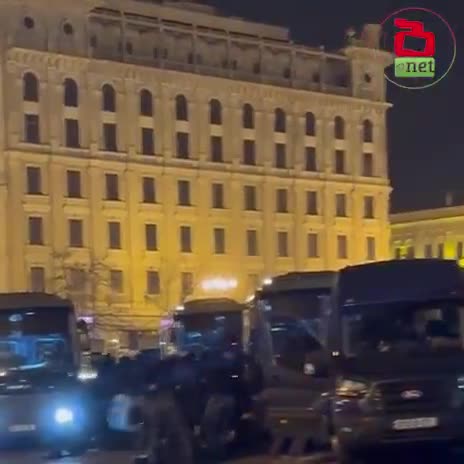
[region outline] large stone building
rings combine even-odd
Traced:
[[[464,251],[464,206],[451,206],[400,213],[391,215],[392,229],[392,256],[396,258],[435,258],[458,259],[463,265]]]
[[[193,3],[122,0],[0,0],[1,43],[0,132],[0,290],[44,289],[72,295],[83,311],[98,311],[98,324],[107,328],[147,329],[155,327],[161,312],[192,291],[201,279],[217,275],[238,280],[237,296],[245,296],[262,277],[291,270],[339,268],[345,264],[389,257],[389,187],[387,171],[384,68],[391,57],[378,48],[379,29],[371,24],[338,55],[292,43],[287,29],[221,16],[212,8]]]

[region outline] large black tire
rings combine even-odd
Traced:
[[[173,396],[169,394],[161,394],[153,398],[146,401],[144,410],[145,416],[139,450],[140,457],[145,457],[144,461],[148,464],[193,464],[194,460],[193,437],[191,432]]]
[[[222,459],[227,456],[230,446],[237,440],[238,422],[235,399],[233,397],[225,395],[213,395],[208,400],[202,422],[202,435],[207,452],[213,459]]]

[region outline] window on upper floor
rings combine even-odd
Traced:
[[[111,152],[118,152],[117,143],[117,128],[116,124],[112,123],[103,123],[103,150]]]
[[[362,175],[365,177],[372,177],[374,174],[374,167],[373,154],[371,153],[363,153],[362,171]]]
[[[223,148],[222,137],[220,136],[211,136],[210,139],[211,160],[212,162],[216,162],[218,163],[223,162]]]
[[[157,200],[156,197],[156,185],[155,178],[151,177],[143,177],[142,180],[142,202],[148,204],[155,204]]]
[[[370,261],[374,261],[376,258],[376,244],[375,237],[367,237],[366,240],[366,259]]]
[[[31,195],[38,195],[42,194],[42,181],[41,168],[34,166],[27,166],[26,171],[27,182],[26,185],[26,192]]]
[[[76,170],[68,170],[66,174],[67,174],[67,194],[68,198],[82,198],[81,183],[81,172]]]
[[[24,114],[24,141],[28,143],[36,144],[40,144],[40,122],[39,115],[35,114]]]
[[[214,227],[213,232],[214,254],[225,254],[226,252],[226,244],[225,229],[223,228],[215,228]]]
[[[275,167],[281,169],[286,169],[287,167],[286,150],[286,145],[283,143],[276,143],[275,146]]]
[[[426,244],[424,248],[424,257],[427,258],[433,258],[433,246],[430,244]],[[399,258],[399,256],[396,257]]]
[[[119,201],[120,199],[119,188],[119,176],[116,174],[105,174],[105,179],[106,195],[105,199],[111,201]]]
[[[318,238],[318,234],[313,232],[307,234],[307,254],[308,258],[317,258],[319,255]]]
[[[102,111],[109,112],[116,112],[116,94],[114,88],[109,84],[104,84],[102,88]]]
[[[142,154],[147,156],[151,156],[155,154],[155,136],[153,128],[143,127],[141,130],[141,148]]]
[[[187,100],[185,96],[181,94],[182,95],[177,95],[175,100],[176,110],[176,120],[179,121],[188,121],[189,119],[188,108],[188,104]]]
[[[276,192],[276,212],[281,213],[287,213],[288,211],[288,193],[287,189],[277,189]]]
[[[348,259],[348,239],[346,235],[338,235],[337,238],[337,258],[340,259]]]
[[[254,110],[251,104],[247,103],[243,105],[242,114],[242,124],[243,128],[248,129],[254,129],[255,127],[254,114]]]
[[[32,73],[29,72],[24,74],[23,79],[23,100],[30,102],[39,102],[39,83],[37,77]]]
[[[281,108],[277,108],[275,111],[274,116],[274,131],[280,133],[285,133],[286,131],[286,113]]]
[[[371,121],[369,120],[364,120],[363,123],[363,141],[367,143],[372,143],[373,141],[373,125]]]
[[[246,231],[247,254],[247,255],[252,257],[257,256],[259,255],[258,236],[257,230],[251,229]]]
[[[145,224],[145,234],[146,250],[149,251],[156,251],[158,250],[157,229],[157,225],[155,224]]]
[[[43,221],[43,218],[38,216],[31,216],[28,221],[29,229],[29,245],[44,245]]]
[[[190,182],[186,180],[179,180],[178,183],[178,205],[181,206],[191,206],[191,199]]]
[[[314,172],[318,171],[317,170],[316,148],[316,147],[311,146],[307,146],[306,148],[305,146],[305,171]]]
[[[212,186],[212,208],[219,209],[223,209],[224,207],[224,184],[220,183],[213,183]]]
[[[109,249],[118,250],[122,248],[121,233],[121,226],[120,222],[113,221],[109,221],[111,222],[108,222],[108,237]]]
[[[187,132],[177,132],[176,135],[176,150],[177,158],[182,159],[189,159],[190,155],[190,143],[189,138],[190,140],[189,133]]]
[[[311,112],[307,112],[305,116],[305,135],[308,136],[315,136],[316,134],[316,122],[314,114]]]
[[[337,217],[345,217],[347,216],[346,195],[343,193],[338,193],[335,198],[336,202],[335,208],[335,212]]]
[[[64,106],[69,107],[78,107],[79,100],[78,91],[78,87],[76,81],[70,78],[66,78],[64,81]]]
[[[150,295],[156,295],[160,294],[161,287],[160,283],[160,279],[159,272],[157,271],[152,270],[148,270],[146,274],[146,286],[147,294]]]
[[[192,251],[192,230],[190,226],[181,226],[180,229],[180,251],[184,253],[191,253]]]
[[[153,105],[153,97],[150,91],[146,89],[142,89],[140,92],[140,115],[142,116],[146,116],[150,117],[153,116],[154,112]]]
[[[256,187],[254,186],[246,185],[248,186],[244,186],[244,209],[247,211],[256,211],[257,209],[257,196]]]
[[[406,252],[406,257],[407,259],[411,259],[415,258],[415,250],[414,246],[408,246]],[[440,250],[440,247],[439,248]]]
[[[374,197],[372,196],[365,196],[364,199],[364,218],[369,219],[370,219],[374,218],[375,214],[374,201]]]
[[[318,215],[318,198],[317,191],[309,191],[307,192],[306,203],[306,214],[311,215]]]
[[[115,292],[120,294],[124,292],[124,278],[123,271],[119,270],[110,270],[110,285],[111,291]]]
[[[334,138],[340,140],[345,139],[345,122],[343,118],[337,115],[334,119]]]
[[[278,231],[277,234],[277,256],[280,257],[288,257],[289,255],[289,245],[288,232],[286,231]]]
[[[76,119],[72,119],[66,118],[64,122],[65,128],[65,141],[66,147],[73,148],[80,148],[80,140],[79,121]]]
[[[68,224],[69,226],[69,246],[75,248],[79,248],[83,247],[83,221],[79,219],[70,219]]]
[[[336,150],[335,153],[335,168],[334,170],[336,174],[345,174],[346,172],[345,159],[345,151],[343,150]]]
[[[243,164],[247,165],[252,166],[256,165],[256,148],[255,141],[253,140],[244,140],[243,145]]]
[[[212,99],[209,104],[209,108],[210,124],[215,125],[221,125],[222,123],[222,106],[219,100],[215,99]]]

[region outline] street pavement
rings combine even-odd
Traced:
[[[0,464],[41,464],[45,463],[50,464],[132,464],[132,453],[116,452],[112,453],[106,452],[88,452],[85,456],[78,458],[64,458],[57,460],[49,460],[45,459],[44,454],[40,452],[0,452]],[[305,458],[278,458],[272,459],[268,456],[263,456],[230,461],[226,464],[268,464],[272,463],[281,464],[323,464],[333,462],[328,456],[318,455]]]

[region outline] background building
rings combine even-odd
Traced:
[[[360,39],[353,39],[343,53],[335,54],[294,44],[285,28],[251,23],[241,19],[223,17],[208,6],[177,2],[66,0],[0,0],[1,41],[0,142],[0,290],[47,289],[72,296],[84,312],[97,312],[99,326],[109,330],[154,328],[161,313],[194,290],[200,280],[217,275],[238,280],[237,296],[244,297],[262,277],[291,270],[328,269],[389,256],[389,184],[387,171],[384,68],[391,57],[378,48],[380,31],[376,25],[366,26]]]
[[[392,229],[392,256],[396,258],[441,258],[462,260],[464,256],[464,207],[462,205],[400,213],[391,215]]]

